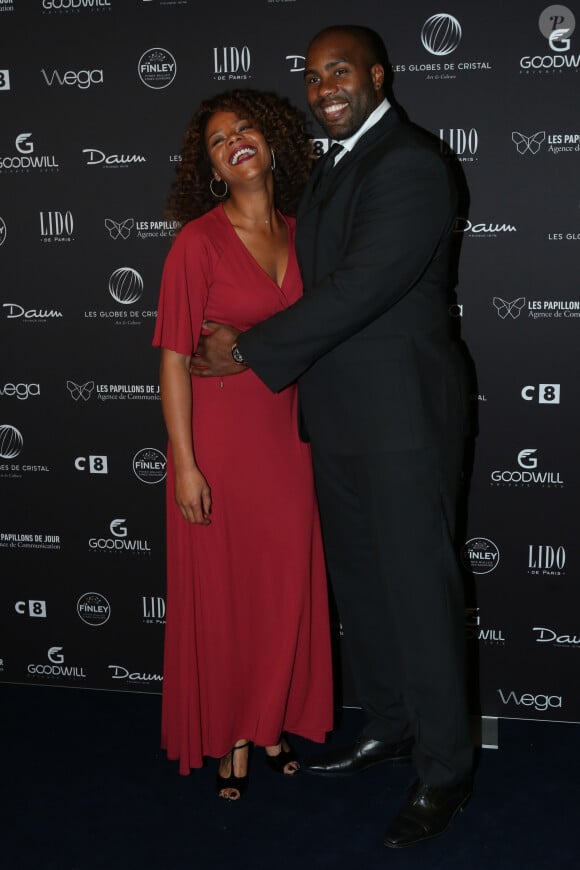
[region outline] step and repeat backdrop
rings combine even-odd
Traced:
[[[470,351],[477,377],[473,398],[479,422],[461,554],[467,589],[466,629],[474,714],[580,722],[580,612],[578,509],[578,344],[580,336],[580,223],[579,8],[517,0],[435,5],[431,0],[411,0],[399,8],[376,0],[317,0],[223,0],[218,5],[191,0],[0,0],[0,318],[1,340],[0,397],[0,681],[151,693],[161,691],[164,620],[164,505],[166,442],[159,401],[158,352],[150,347],[162,264],[177,228],[162,215],[188,119],[201,99],[233,86],[274,89],[305,109],[302,78],[305,46],[315,31],[333,23],[360,23],[377,29],[387,42],[393,67],[395,96],[413,121],[431,132],[456,154],[469,191],[454,229],[461,244],[456,302],[449,309]],[[355,701],[346,678],[344,701]]]

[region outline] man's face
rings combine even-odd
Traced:
[[[379,64],[372,65],[365,46],[353,35],[337,31],[329,33],[315,40],[309,48],[306,60],[305,80],[308,103],[313,114],[325,130],[330,138],[340,140],[347,139],[357,131],[382,99],[381,90],[384,78],[384,68]]]

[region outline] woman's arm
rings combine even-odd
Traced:
[[[161,347],[160,379],[161,399],[164,419],[172,449],[175,469],[175,499],[184,518],[190,522],[206,525],[210,524],[211,502],[211,492],[208,484],[196,463],[194,451],[192,427],[192,401],[191,378],[189,371],[191,357]]]

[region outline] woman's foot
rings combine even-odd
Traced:
[[[248,782],[249,757],[251,744],[246,739],[240,739],[229,753],[220,759],[216,783],[219,798],[232,801],[238,800],[246,789]]]
[[[267,764],[274,770],[288,776],[294,776],[300,768],[300,764],[295,754],[287,740],[283,735],[279,744],[265,747]]]

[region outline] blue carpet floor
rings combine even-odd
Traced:
[[[580,725],[500,720],[499,750],[485,750],[480,755],[472,800],[444,837],[404,850],[387,850],[382,844],[383,831],[398,809],[413,775],[409,765],[374,768],[353,779],[327,781],[303,775],[288,780],[266,768],[261,750],[254,752],[249,790],[237,805],[219,801],[214,792],[215,762],[189,777],[182,777],[158,748],[160,701],[159,696],[96,692],[59,688],[1,685],[2,803],[0,809],[0,865],[3,870],[208,870],[215,868],[267,870],[374,870],[378,868],[450,870],[577,870],[580,866]],[[349,743],[361,725],[360,711],[346,711],[331,744]],[[304,758],[316,749],[297,738],[292,743]]]

